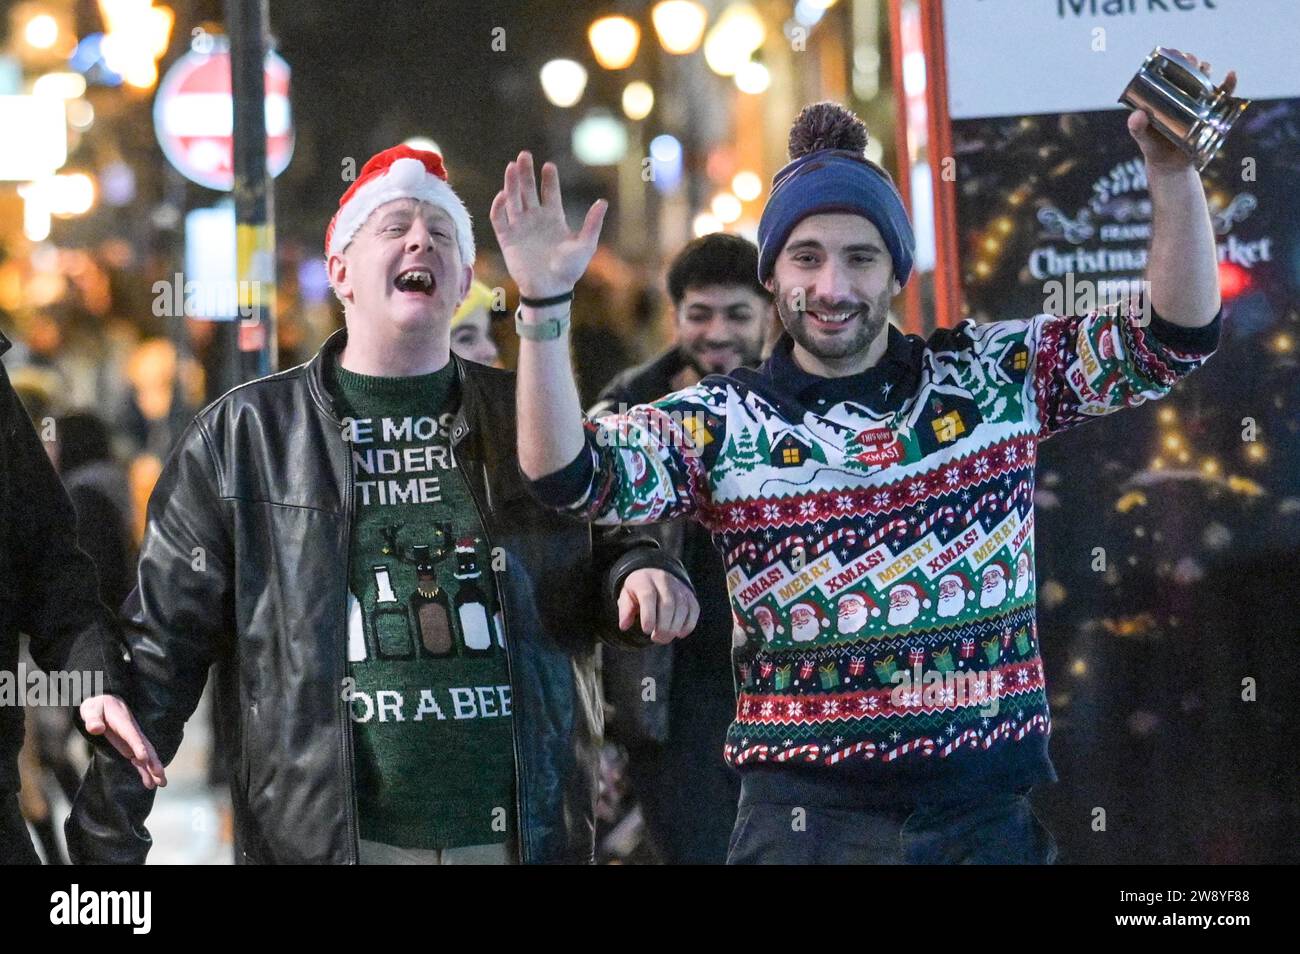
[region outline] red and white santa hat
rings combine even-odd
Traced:
[[[463,264],[473,266],[475,259],[475,248],[470,216],[464,204],[451,188],[441,156],[435,152],[398,145],[378,153],[366,162],[360,174],[339,200],[339,208],[327,228],[325,240],[326,257],[341,254],[370,215],[381,206],[396,199],[413,198],[444,210],[453,222]]]

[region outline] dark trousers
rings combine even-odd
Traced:
[[[0,865],[40,864],[40,859],[31,842],[27,827],[20,810],[18,795],[14,794],[0,795]]]
[[[787,804],[747,799],[743,781],[739,811],[729,847],[727,864],[1052,864],[1057,854],[1055,840],[1030,806],[1027,789],[960,801],[876,809]]]

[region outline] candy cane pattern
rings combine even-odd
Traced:
[[[1023,478],[1012,490],[1007,497],[1005,503],[1005,510],[1009,512],[1016,501],[1022,496],[1030,492],[1030,482]]]
[[[1000,738],[1011,734],[1014,729],[1014,724],[1011,720],[1000,724],[984,737],[981,744],[983,748],[987,750]]]
[[[926,737],[912,740],[885,754],[881,762],[890,762],[915,750],[920,750],[924,755],[928,756],[932,754],[936,746],[935,740]]]
[[[775,758],[776,762],[784,762],[801,757],[808,762],[816,761],[822,748],[816,744],[807,744],[794,747],[783,751],[776,754]]]
[[[944,506],[926,517],[916,528],[916,535],[921,536],[927,531],[942,517],[945,523],[952,524],[958,515],[958,511],[954,508],[949,506]]]
[[[874,742],[862,741],[827,755],[824,760],[826,765],[833,765],[860,752],[865,752],[865,759],[875,758],[877,747]]]
[[[1048,725],[1045,717],[1041,714],[1036,714],[1022,726],[1015,736],[1017,741],[1021,741],[1033,727],[1044,733],[1048,731]]]
[[[1001,500],[1000,494],[995,490],[991,490],[983,495],[975,501],[962,517],[963,523],[969,524],[977,513],[991,504],[996,510],[997,505]]]
[[[775,544],[762,554],[761,560],[765,564],[771,564],[776,559],[796,547],[806,547],[807,541],[801,534],[791,534],[781,541]]]
[[[751,746],[742,750],[735,746],[727,745],[724,753],[726,760],[735,765],[740,765],[752,759],[758,761],[768,761],[769,746],[762,744]]]
[[[978,747],[979,741],[979,734],[976,729],[972,728],[966,730],[952,740],[940,750],[941,757],[946,757],[958,749],[964,744],[968,743],[973,747]]]
[[[860,535],[858,530],[853,527],[843,527],[823,537],[813,548],[813,555],[819,555],[836,543],[845,541],[850,545],[856,544]]]
[[[904,519],[898,518],[884,525],[875,531],[867,538],[866,545],[869,548],[875,545],[885,536],[892,532],[900,536],[906,533],[909,527],[908,522]]]
[[[758,548],[752,541],[746,540],[739,544],[726,554],[726,560],[729,565],[734,565],[742,555],[752,561],[756,559],[759,552]]]

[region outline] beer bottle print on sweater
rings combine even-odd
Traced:
[[[458,564],[455,576],[460,583],[455,600],[456,608],[466,652],[472,655],[487,654],[493,652],[493,633],[485,595],[478,582],[481,574],[477,564],[475,538],[468,536],[458,539],[456,547],[456,556]]]
[[[423,656],[439,658],[453,655],[455,648],[446,591],[438,584],[433,556],[429,545],[417,545],[413,547],[417,576],[416,591],[411,595],[409,605],[419,633]]]
[[[371,616],[370,632],[378,656],[385,659],[410,659],[413,655],[413,646],[410,626],[406,610],[400,603],[392,587],[389,566],[382,564],[372,566],[375,586],[375,601]]]

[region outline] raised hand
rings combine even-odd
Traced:
[[[495,196],[490,212],[490,219],[510,275],[523,295],[532,298],[544,298],[562,294],[570,290],[582,275],[594,254],[608,204],[604,199],[596,201],[588,211],[580,231],[575,233],[570,230],[564,214],[557,167],[549,161],[542,166],[540,197],[537,187],[531,153],[524,151],[506,167],[503,190]]]
[[[1145,111],[1137,109],[1130,114],[1127,122],[1128,130],[1139,146],[1150,170],[1159,172],[1183,170],[1194,166],[1194,160],[1163,135],[1151,128],[1149,117]],[[1209,77],[1211,64],[1183,51],[1174,51],[1181,55],[1190,66]],[[1224,81],[1218,88],[1230,96],[1234,90],[1237,80],[1236,71],[1229,71]]]

